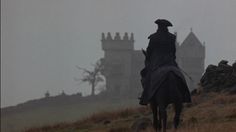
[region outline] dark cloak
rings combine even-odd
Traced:
[[[149,44],[146,51],[145,67],[141,72],[141,80],[144,90],[142,94],[140,104],[145,104],[149,103],[152,98],[154,94],[160,97],[157,98],[165,100],[167,104],[172,103],[175,101],[187,102],[191,102],[191,99],[189,90],[186,81],[175,60],[176,58],[175,54],[176,50],[175,44],[176,36],[172,34],[167,31],[157,30],[157,32],[151,35],[150,34],[149,40],[150,38]]]

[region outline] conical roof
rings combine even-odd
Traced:
[[[193,32],[192,29],[191,31],[183,42],[181,46],[204,46],[202,44]]]

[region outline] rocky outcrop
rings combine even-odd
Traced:
[[[223,60],[218,63],[218,66],[214,65],[209,65],[206,70],[200,81],[200,85],[203,87],[203,91],[208,92],[220,92],[224,91],[234,93],[236,93],[236,61],[234,64],[230,65],[229,66],[228,61],[224,60]]]

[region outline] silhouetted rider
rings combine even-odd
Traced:
[[[184,93],[181,94],[187,94],[187,99],[189,102],[190,100],[189,92],[187,87],[186,82],[181,72],[179,72],[179,69],[175,60],[176,58],[176,48],[175,46],[176,36],[168,31],[168,27],[173,25],[170,22],[164,19],[159,19],[154,22],[158,25],[158,30],[154,33],[149,36],[149,42],[148,46],[146,50],[145,67],[141,72],[142,80],[141,80],[144,90],[140,99],[140,105],[144,105],[148,104],[151,97],[155,93],[150,93],[157,91],[158,88],[164,80],[160,80],[166,77],[167,73],[172,71],[174,73],[181,79],[183,80],[183,84],[185,88],[183,89]],[[153,77],[154,71],[161,75],[154,75],[158,77],[156,78]]]

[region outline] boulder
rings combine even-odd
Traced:
[[[200,81],[200,85],[202,86],[204,91],[208,92],[212,91],[214,92],[227,91],[227,89],[233,90],[231,87],[235,85],[236,85],[236,62],[232,65],[233,66],[229,65],[227,60],[223,60],[218,63],[218,66],[213,65],[209,65],[206,70]]]

